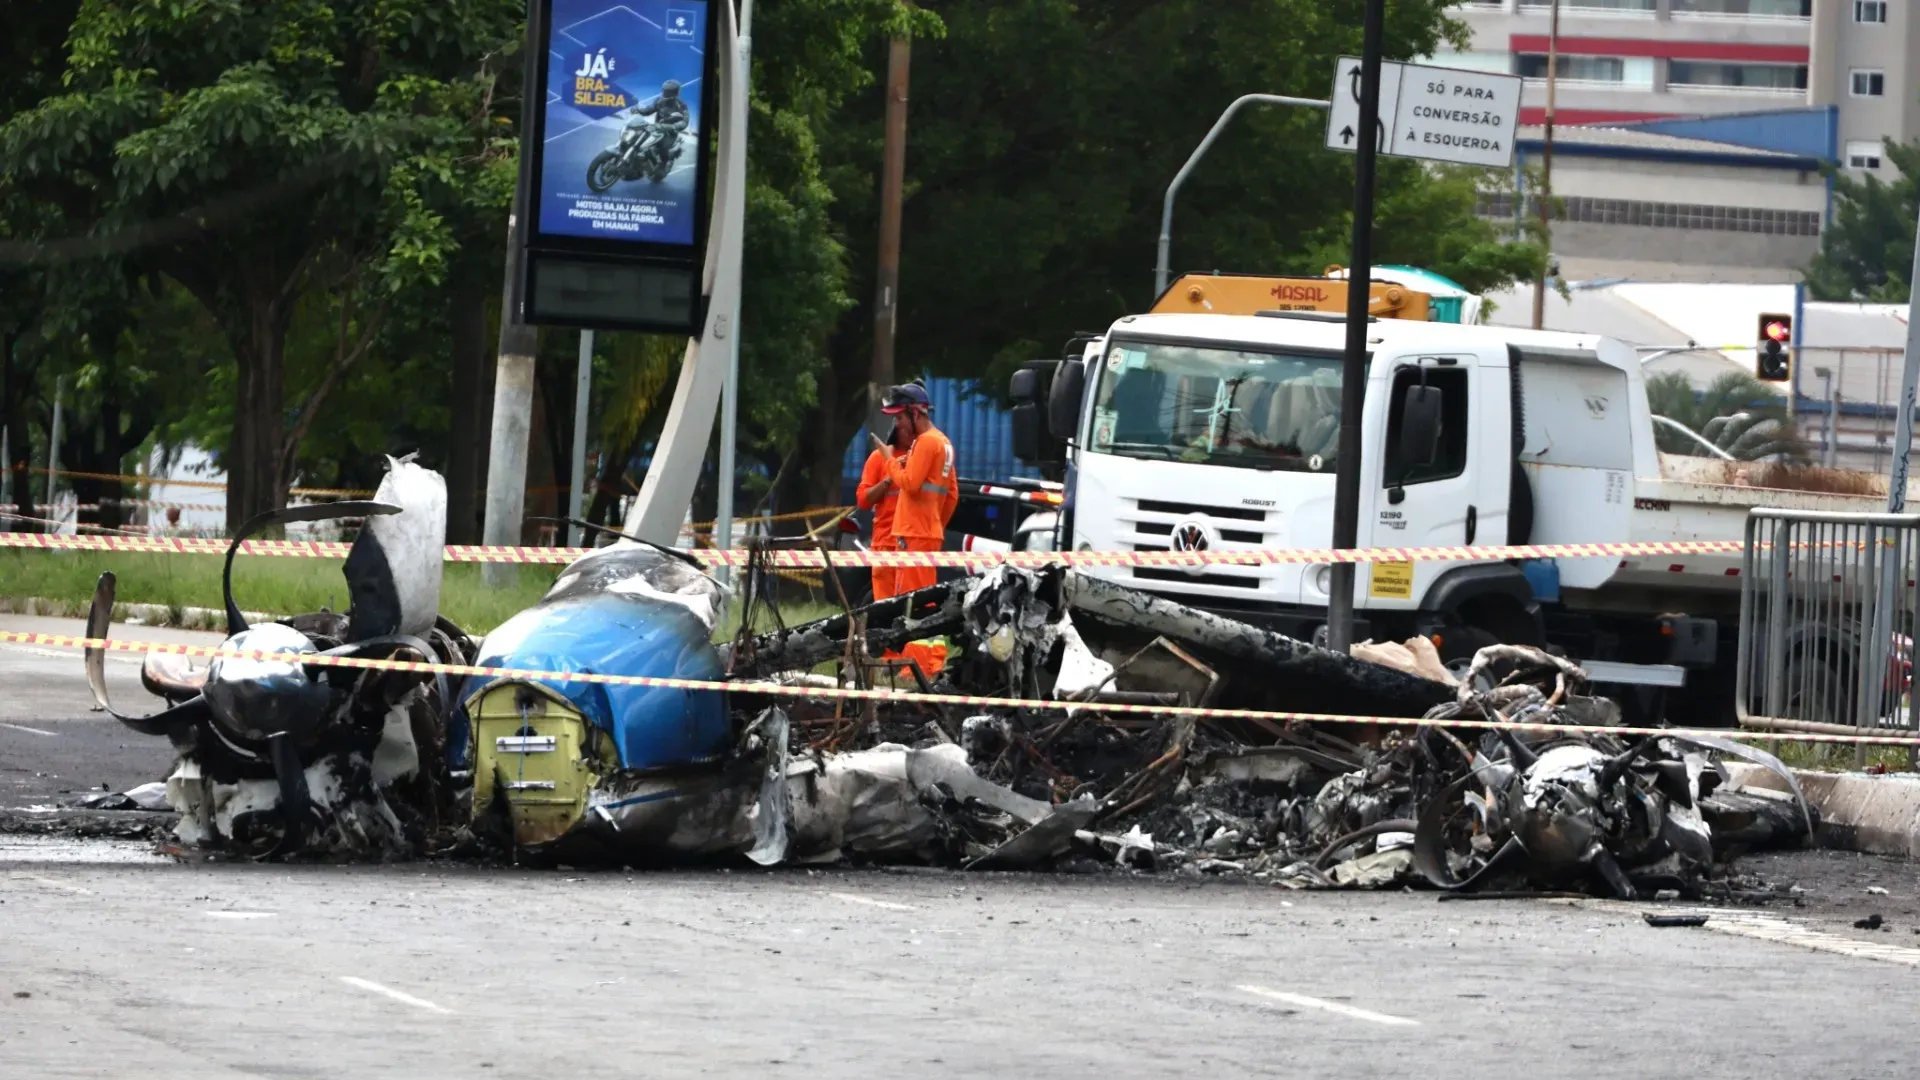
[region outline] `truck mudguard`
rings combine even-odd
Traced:
[[[1545,640],[1539,607],[1530,584],[1520,567],[1506,562],[1458,567],[1446,571],[1427,590],[1419,606],[1422,611],[1454,615],[1475,601],[1498,597],[1512,604],[1501,604],[1526,621],[1526,640],[1515,640],[1518,636],[1512,627],[1481,626],[1501,639],[1504,643],[1529,644]]]

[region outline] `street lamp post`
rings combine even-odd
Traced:
[[[1329,108],[1327,101],[1268,94],[1248,94],[1236,99],[1223,112],[1172,180],[1165,192],[1158,243],[1155,282],[1155,297],[1159,296],[1168,287],[1170,276],[1170,251],[1173,208],[1178,191],[1237,112],[1249,104]]]

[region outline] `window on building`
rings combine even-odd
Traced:
[[[1604,84],[1616,84],[1630,88],[1651,88],[1654,84],[1655,59],[1647,57],[1617,57],[1561,54],[1558,58],[1558,79]],[[1543,79],[1547,77],[1548,59],[1545,54],[1523,53],[1512,56],[1513,71],[1529,79]]]
[[[1864,169],[1879,169],[1882,163],[1882,143],[1877,140],[1853,140],[1846,143],[1846,159],[1849,168]]]
[[[1443,67],[1512,74],[1513,55],[1505,51],[1463,51],[1438,53],[1427,62]]]
[[[1560,55],[1557,59],[1557,75],[1560,79],[1618,83],[1626,81],[1627,58],[1615,57]],[[1519,54],[1518,59],[1518,73],[1527,78],[1545,79],[1548,73],[1548,57],[1543,54]]]
[[[1672,11],[1676,14],[1724,15],[1787,18],[1811,18],[1812,0],[1673,0]]]
[[[1854,22],[1859,23],[1875,23],[1884,24],[1887,20],[1887,3],[1883,0],[1856,0],[1854,7]]]
[[[1854,69],[1851,73],[1851,94],[1856,97],[1878,97],[1885,95],[1885,76],[1883,71],[1876,69]]]
[[[1727,87],[1772,90],[1804,90],[1807,85],[1807,65],[1751,64],[1699,61],[1671,60],[1668,69],[1669,86],[1714,87]]]
[[[1608,9],[1613,10],[1655,12],[1658,0],[1575,0],[1563,6],[1587,9]],[[1550,8],[1555,0],[1520,0],[1520,8]]]

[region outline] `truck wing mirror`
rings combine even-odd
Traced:
[[[1403,474],[1419,466],[1431,463],[1437,455],[1442,425],[1442,391],[1437,387],[1416,384],[1408,386],[1404,394],[1397,462]]]
[[[1031,403],[1036,405],[1043,404],[1047,386],[1059,361],[1040,361],[1026,364],[1012,374],[1009,386],[1009,398],[1013,404]]]
[[[1048,426],[1054,437],[1071,441],[1077,435],[1085,387],[1085,364],[1078,360],[1066,360],[1056,369],[1049,395],[1048,408]]]

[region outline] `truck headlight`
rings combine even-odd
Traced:
[[[1321,565],[1314,570],[1312,582],[1314,590],[1322,595],[1330,595],[1331,575],[1331,567],[1327,565]]]

